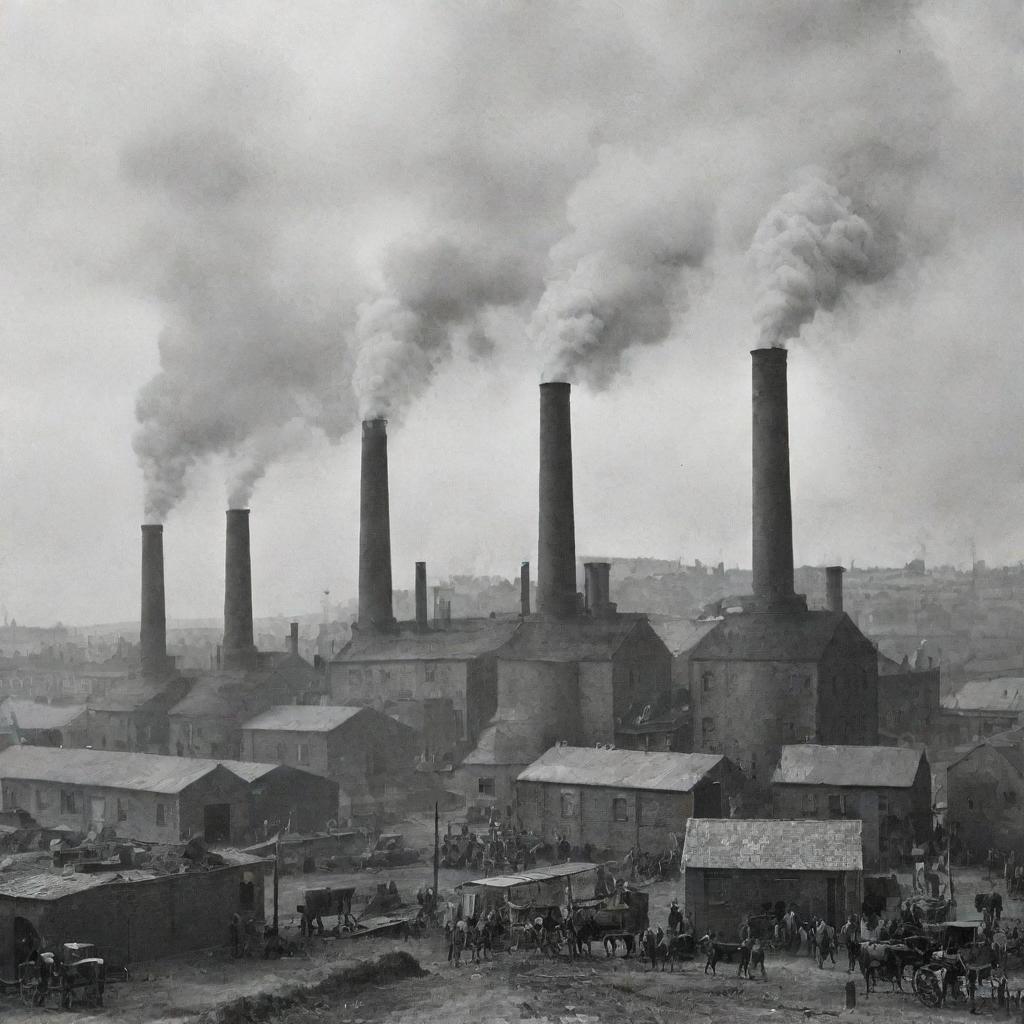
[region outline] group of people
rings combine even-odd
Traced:
[[[520,870],[525,870],[535,865],[538,851],[543,844],[539,838],[530,833],[526,835],[505,835],[492,824],[486,837],[481,837],[469,829],[468,825],[463,825],[460,834],[443,837],[440,849],[440,862],[443,867],[461,869],[466,868],[489,875],[504,871],[514,873]]]

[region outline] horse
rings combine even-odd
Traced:
[[[762,978],[766,977],[765,960],[764,950],[758,938],[748,938],[741,943],[740,962],[738,976],[751,979],[751,967],[756,971],[759,967]]]
[[[875,942],[866,942],[861,944],[859,955],[859,965],[865,980],[865,996],[870,995],[873,983],[876,989],[879,977],[890,982],[892,993],[898,988],[902,991],[902,981],[903,967],[900,957],[891,945]]]
[[[749,961],[749,949],[745,949],[743,943],[725,943],[714,940],[709,934],[705,934],[699,942],[699,946],[707,957],[704,971],[706,975],[710,967],[711,974],[715,974],[718,961],[723,959],[732,962],[732,958],[738,954],[741,958],[740,963],[741,971]],[[747,956],[743,957],[745,951]]]
[[[624,958],[628,958],[633,955],[635,944],[635,936],[631,933],[625,932],[613,933],[605,934],[603,941],[606,953],[606,957],[611,957],[615,955],[618,943],[621,941],[624,948]]]

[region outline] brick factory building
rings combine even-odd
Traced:
[[[691,818],[687,825],[682,858],[684,877],[684,908],[692,915],[699,932],[713,931],[724,941],[737,941],[741,919],[795,906],[803,921],[816,914],[838,928],[851,913],[861,913],[863,874],[861,827],[860,821],[837,821]]]
[[[636,846],[645,851],[659,853],[672,849],[690,817],[718,817],[728,813],[729,797],[742,784],[737,772],[725,758],[718,755],[636,751],[559,745],[548,750],[521,773],[516,783],[516,813],[523,826],[546,838],[559,833],[574,847],[609,851],[607,856],[619,858]]]
[[[784,747],[772,781],[772,813],[779,818],[859,819],[862,823],[865,868],[871,869],[903,867],[913,847],[922,844],[930,835],[932,798],[931,769],[924,750],[900,747],[803,744]]]

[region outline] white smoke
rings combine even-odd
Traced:
[[[853,212],[851,201],[824,179],[823,172],[808,169],[798,187],[782,196],[760,223],[750,249],[759,279],[754,318],[760,328],[759,347],[784,346],[787,341],[798,336],[803,326],[811,321],[819,309],[832,310],[849,284],[871,278],[876,251],[872,230],[865,219]]]

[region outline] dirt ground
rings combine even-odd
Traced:
[[[428,973],[425,977],[368,986],[276,1008],[271,1015],[252,1018],[283,1024],[435,1024],[512,1024],[649,1024],[678,1021],[724,1024],[826,1020],[837,1016],[852,1022],[917,1022],[968,1019],[967,1008],[927,1009],[909,991],[890,993],[886,984],[865,1000],[863,978],[846,973],[845,952],[840,950],[839,963],[821,970],[807,957],[769,956],[766,981],[737,979],[734,965],[720,964],[717,978],[703,975],[703,961],[689,961],[674,973],[644,971],[634,960],[608,959],[596,946],[593,960],[548,960],[538,953],[498,953],[492,963],[449,967],[443,937],[438,934],[404,944],[393,939],[311,940],[305,955],[269,962],[252,959],[237,961],[220,951],[137,967],[129,984],[114,986],[104,1010],[60,1013],[64,1021],[104,1020],[145,1024],[195,1024],[202,1013],[241,997],[265,993],[287,996],[296,987],[323,983],[338,971],[375,960],[384,953],[405,949]],[[414,904],[416,889],[430,882],[430,864],[422,863],[379,873],[318,873],[283,877],[280,889],[281,924],[285,935],[298,935],[296,907],[305,888],[354,885],[358,891],[355,912],[378,883],[394,880],[402,897]],[[980,872],[958,871],[959,917],[973,916],[973,893],[995,889]],[[651,922],[664,924],[672,896],[682,896],[679,882],[650,885]],[[54,1019],[54,1010],[31,1010],[10,996],[0,1001],[0,1020],[24,1022]],[[450,892],[471,874],[443,869],[440,874],[441,893]],[[1004,898],[1005,919],[1010,927],[1024,918],[1024,903]],[[1024,987],[1024,964],[1014,959],[1007,972],[1011,990]],[[857,983],[857,1008],[845,1011],[845,984],[852,979]],[[1000,1021],[1010,1018],[982,1004],[982,1013]]]

